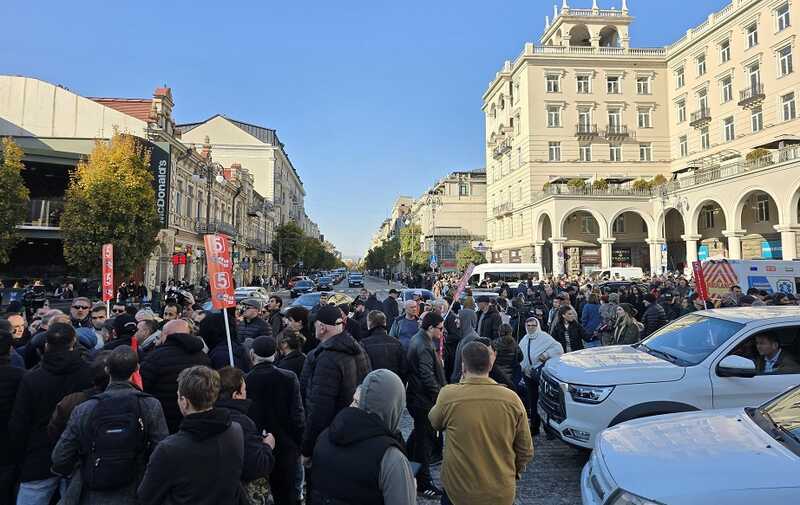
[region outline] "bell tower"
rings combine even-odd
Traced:
[[[592,0],[592,8],[576,8],[570,7],[567,0],[562,0],[561,8],[554,4],[552,21],[548,15],[545,20],[545,29],[540,41],[543,46],[599,47],[610,48],[629,48],[630,41],[629,34],[629,27],[633,20],[629,13],[627,0],[622,0],[621,9],[613,7],[603,9],[598,6],[598,0]]]

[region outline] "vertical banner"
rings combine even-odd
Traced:
[[[104,244],[102,247],[101,259],[102,263],[102,299],[105,303],[111,301],[114,297],[114,286],[113,271],[114,267],[113,252],[113,244]]]
[[[692,264],[695,287],[695,290],[700,298],[705,302],[708,298],[708,292],[704,274],[701,263],[700,261],[693,261]]]
[[[466,286],[468,281],[471,276],[475,266],[474,264],[470,264],[464,273],[464,274],[460,280],[456,290],[453,296],[453,302],[459,301],[460,295]],[[442,338],[439,343],[439,348],[438,352],[440,359],[443,359],[443,354],[444,338]],[[445,321],[452,310],[452,303],[448,308],[447,312],[444,316]]]
[[[230,333],[230,327],[227,308],[236,306],[232,269],[230,242],[226,236],[214,234],[204,236],[204,243],[206,252],[209,282],[211,293],[212,306],[216,309],[221,309],[224,317],[230,366],[235,367],[232,350],[232,345]]]

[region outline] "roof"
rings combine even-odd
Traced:
[[[745,324],[755,321],[776,322],[800,322],[800,306],[758,306],[756,307],[738,307],[700,311],[702,313],[718,318],[740,323]]]
[[[182,133],[185,133],[195,128],[208,122],[217,117],[220,117],[230,122],[250,135],[267,144],[277,146],[284,148],[283,144],[278,140],[276,130],[235,120],[222,114],[216,114],[203,121],[192,123],[177,124],[176,129]]]
[[[126,98],[114,98],[86,97],[91,100],[130,116],[143,121],[148,122],[152,106],[152,99]]]

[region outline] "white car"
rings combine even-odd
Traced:
[[[592,450],[597,435],[606,428],[629,420],[671,413],[758,405],[800,383],[800,369],[795,364],[777,372],[765,373],[759,370],[756,340],[763,341],[773,337],[778,341],[786,363],[800,363],[800,306],[729,308],[694,312],[668,324],[640,343],[632,346],[615,346],[587,349],[566,354],[547,362],[541,375],[538,408],[546,430],[572,445]]]
[[[757,408],[743,408],[674,414],[632,421],[604,430],[597,439],[594,451],[581,476],[582,505],[659,505],[719,504],[730,505],[795,505],[800,503],[800,388],[796,388]]]
[[[247,298],[258,298],[265,302],[269,299],[269,293],[265,288],[256,286],[249,287],[242,287],[236,288],[234,294],[236,302],[239,303],[243,300]]]

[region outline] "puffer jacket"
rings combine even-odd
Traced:
[[[243,342],[249,338],[254,339],[260,336],[273,336],[271,326],[258,316],[249,321],[243,320],[239,323],[237,330],[238,341]]]
[[[648,336],[663,326],[667,323],[667,318],[663,307],[657,303],[651,303],[645,310],[642,316],[641,322],[644,324],[644,329],[641,333],[642,338]]]
[[[493,366],[505,374],[508,378],[512,379],[516,376],[515,369],[521,371],[519,364],[522,362],[523,356],[522,352],[516,342],[513,338],[498,338],[493,343],[496,353],[496,360]]]
[[[480,337],[486,338],[493,340],[499,337],[499,330],[502,323],[502,318],[500,314],[494,306],[490,305],[485,313],[477,312],[478,322],[477,331]]]
[[[371,370],[369,359],[362,347],[347,332],[341,332],[322,343],[307,357],[302,374],[301,387],[305,392],[306,422],[301,450],[304,456],[311,457],[318,435],[328,427],[337,413],[351,404],[357,387]]]
[[[211,366],[208,356],[203,351],[203,342],[200,338],[187,334],[177,333],[168,336],[166,341],[151,351],[140,365],[140,372],[143,383],[144,391],[152,395],[160,401],[170,433],[175,433],[178,429],[183,416],[180,412],[177,403],[177,378],[181,371],[192,366],[199,365]]]
[[[444,374],[443,365],[436,354],[431,338],[421,328],[412,338],[410,342],[407,355],[408,369],[407,406],[430,410],[436,402],[440,389],[447,383]]]
[[[219,343],[207,352],[211,363],[212,368],[218,370],[230,365],[230,357],[228,351],[227,341]],[[251,367],[250,359],[246,350],[243,345],[233,341],[233,352],[234,366],[246,373],[250,371]]]

